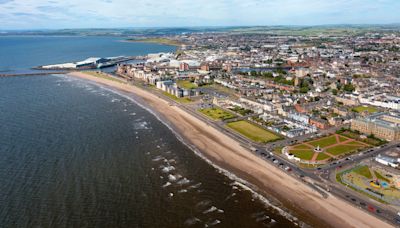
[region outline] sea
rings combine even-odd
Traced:
[[[161,121],[135,102],[135,98],[83,80],[61,75],[0,77],[0,227],[296,227],[298,222],[284,211],[269,203],[268,199],[259,196],[194,153]],[[155,44],[122,42],[124,38],[112,37],[0,37],[0,73],[15,73],[32,72],[31,67],[48,64],[81,60],[93,56],[144,55],[148,53],[175,51],[175,47]]]

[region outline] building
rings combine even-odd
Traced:
[[[375,161],[384,165],[389,166],[395,168],[397,168],[399,165],[397,160],[391,157],[384,156],[382,155],[378,155],[375,159]]]
[[[352,130],[356,130],[362,133],[367,134],[372,134],[376,137],[390,141],[400,140],[400,116],[398,115],[386,113],[378,113],[362,118],[362,117],[352,120],[351,127]]]
[[[318,118],[313,117],[315,118],[310,118],[309,123],[309,124],[314,126],[318,128],[319,129],[327,129],[329,127],[329,123],[325,120]]]
[[[189,69],[189,64],[185,62],[181,62],[179,66],[179,71],[188,71]]]

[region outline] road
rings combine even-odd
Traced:
[[[256,143],[233,131],[225,127],[224,121],[215,121],[210,119],[201,113],[197,111],[198,105],[193,105],[180,103],[166,96],[159,90],[148,88],[144,88],[168,101],[172,105],[176,106],[186,111],[192,115],[218,130],[228,135],[237,141],[245,148],[259,156],[268,162],[280,168],[299,180],[305,183],[311,188],[320,193],[322,197],[327,197],[331,194],[348,202],[353,205],[370,213],[394,225],[398,216],[395,209],[377,202],[336,182],[336,170],[360,162],[365,159],[371,158],[384,151],[400,145],[400,143],[391,143],[381,148],[369,149],[363,152],[318,168],[319,169],[306,169],[300,168],[295,164],[272,152],[272,148],[282,145],[286,145],[307,140],[314,134],[305,135],[294,138],[282,140],[274,143],[266,144]],[[333,128],[329,129],[318,134],[329,134],[335,132],[339,128]]]

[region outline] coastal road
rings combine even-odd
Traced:
[[[338,167],[349,164],[350,165],[384,151],[398,145],[396,144],[392,144],[374,151],[372,154],[372,152],[364,153],[360,156],[355,157],[350,160],[339,161],[323,167],[319,171],[308,169],[301,169],[296,165],[274,154],[267,145],[255,143],[241,135],[238,134],[227,129],[223,121],[214,121],[205,116],[197,111],[195,107],[186,104],[180,103],[166,96],[156,89],[146,88],[145,89],[168,101],[170,105],[177,106],[216,129],[238,141],[243,147],[256,154],[275,166],[281,168],[283,172],[286,172],[295,177],[306,184],[315,191],[320,193],[322,197],[329,197],[329,194],[333,194],[337,197],[342,199],[357,207],[367,211],[382,219],[394,224],[396,215],[392,211],[378,205],[372,199],[365,199],[366,197],[360,196],[355,192],[342,186],[337,185],[335,179],[331,180],[330,176]],[[292,170],[290,172],[284,169],[288,167]],[[287,139],[286,141],[293,141],[297,139]],[[302,140],[302,137],[296,140]],[[139,86],[143,88],[143,84]],[[329,192],[325,190],[329,188]],[[330,131],[334,132],[336,129]]]

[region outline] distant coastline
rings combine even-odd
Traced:
[[[125,41],[132,42],[136,42],[149,43],[153,43],[166,45],[177,46],[185,45],[186,44],[175,40],[174,40],[166,38],[144,38],[140,39],[128,39]]]

